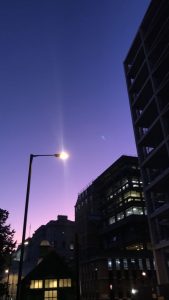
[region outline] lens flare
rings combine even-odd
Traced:
[[[64,160],[68,159],[69,155],[69,154],[65,152],[61,152],[59,157],[63,160]]]

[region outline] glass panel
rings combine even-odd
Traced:
[[[71,279],[68,279],[68,287],[71,287]]]
[[[71,279],[59,279],[59,287],[71,287]]]
[[[146,258],[146,266],[148,270],[151,270],[151,267],[149,258]]]
[[[127,271],[128,267],[128,264],[127,259],[123,259],[124,270],[125,268]]]
[[[45,291],[44,294],[44,300],[57,300],[57,290],[51,290],[49,291]]]
[[[37,289],[42,288],[43,283],[42,280],[31,280],[30,287],[30,289]]]
[[[124,218],[124,213],[122,212],[118,214],[117,215],[117,220],[120,220]]]
[[[108,259],[108,270],[112,270],[112,260],[110,259]]]
[[[116,269],[120,269],[120,259],[116,259],[115,261],[116,267]]]
[[[115,217],[110,217],[109,220],[109,224],[111,224],[115,223]]]
[[[55,279],[48,279],[46,280],[45,281],[45,288],[53,288],[57,287],[57,280]]]
[[[139,269],[142,270],[143,270],[143,264],[142,259],[138,259],[139,265]]]

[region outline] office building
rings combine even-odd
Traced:
[[[75,220],[79,243],[79,263],[81,294],[81,300],[122,299],[131,299],[133,293],[140,294],[144,288],[152,296],[154,286],[156,281],[148,227],[147,216],[140,174],[137,157],[126,156],[122,156],[95,180],[83,191],[79,194],[75,208]]]
[[[144,188],[145,198],[148,211],[148,215],[152,241],[159,285],[169,287],[169,0],[152,0],[150,5],[140,26],[124,63],[127,84],[131,111],[134,130]]]

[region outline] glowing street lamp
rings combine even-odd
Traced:
[[[54,154],[42,154],[44,155],[38,154],[30,154],[29,168],[28,175],[27,187],[26,196],[25,206],[24,215],[23,229],[22,236],[21,248],[19,249],[21,250],[19,263],[18,278],[17,291],[16,296],[16,300],[21,300],[21,283],[23,264],[24,251],[25,243],[26,232],[27,220],[28,211],[29,201],[30,187],[31,179],[31,175],[33,158],[38,157],[55,157],[59,158],[63,160],[65,160],[70,156],[65,152],[60,152],[62,153]]]
[[[69,154],[66,152],[61,152],[59,155],[60,159],[65,160],[69,158]]]

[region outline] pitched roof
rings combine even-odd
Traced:
[[[31,279],[36,279],[51,278],[55,277],[56,278],[65,278],[72,277],[72,273],[71,271],[62,257],[59,256],[55,251],[51,251],[48,255],[46,255],[44,259],[31,271],[26,275],[22,281],[23,282],[24,282]]]

